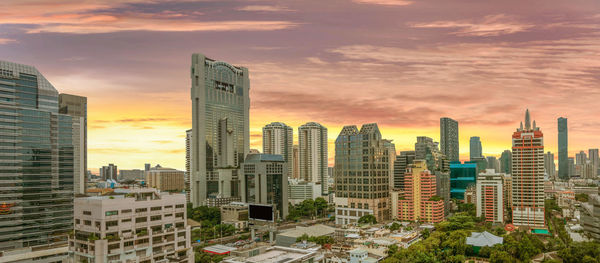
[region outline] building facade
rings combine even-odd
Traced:
[[[293,171],[293,128],[283,123],[279,122],[274,122],[263,127],[263,153],[268,154],[273,154],[282,155],[287,163],[287,172],[286,176],[291,179]]]
[[[162,191],[177,191],[181,192],[185,190],[185,183],[184,176],[185,172],[171,168],[155,167],[146,172],[146,185],[149,187],[155,188]]]
[[[500,172],[506,174],[512,174],[512,152],[509,150],[505,150],[501,155],[500,160],[499,158],[500,164]]]
[[[581,212],[581,223],[585,231],[589,236],[597,241],[600,241],[600,197],[597,193],[592,195],[589,195],[589,199],[588,203],[583,203],[580,210]]]
[[[335,142],[335,164],[334,168],[335,188],[336,224],[347,224],[356,223],[360,217],[369,214],[374,215],[379,222],[391,219],[390,211],[391,207],[390,203],[389,174],[389,149],[386,145],[376,123],[362,125],[360,130],[354,125],[343,127]]]
[[[480,139],[480,137],[474,136],[470,138],[470,159],[481,157],[483,157],[482,152],[482,145]]]
[[[498,173],[494,170],[488,168],[485,173],[479,173],[476,184],[476,213],[477,217],[484,217],[486,222],[499,223],[504,223],[504,190],[505,192],[504,185],[503,174]]]
[[[394,164],[394,189],[398,190],[402,190],[404,186],[404,178],[406,174],[407,168],[409,164],[412,164],[415,159],[416,155],[415,151],[401,151],[399,155],[397,155]]]
[[[80,96],[61,93],[58,98],[59,100],[59,113],[71,116],[73,123],[73,150],[74,154],[73,159],[73,168],[75,176],[73,184],[74,186],[74,192],[77,194],[84,194],[87,187],[87,180],[86,176],[87,168],[87,98]]]
[[[568,150],[568,125],[567,118],[561,117],[557,119],[558,123],[558,177],[563,180],[567,180],[570,175],[569,171]]]
[[[290,203],[295,205],[300,203],[305,200],[310,199],[315,199],[322,196],[321,191],[321,185],[317,183],[312,182],[300,181],[296,179],[288,179],[288,200]]]
[[[441,146],[440,144],[441,151],[448,159],[450,161],[459,161],[459,136],[458,123],[457,121],[447,117],[440,118],[440,138]]]
[[[544,206],[544,149],[543,134],[534,121],[532,126],[528,109],[525,116],[525,126],[521,121],[521,127],[514,132],[512,138],[512,173],[513,193],[512,215],[513,225],[519,227],[545,227]]]
[[[99,169],[100,177],[103,180],[112,180],[117,181],[118,179],[118,168],[117,166],[113,164],[110,164],[106,166],[103,166]]]
[[[69,237],[69,251],[72,258],[71,262],[92,262],[96,263],[117,262],[194,262],[194,255],[190,241],[191,237],[190,228],[187,223],[185,195],[179,194],[160,193],[152,189],[147,188],[143,189],[128,190],[119,195],[75,198],[75,225],[73,234]]]
[[[249,154],[242,165],[241,174],[241,199],[243,203],[258,204],[263,204],[274,205],[280,219],[282,220],[286,218],[288,214],[288,179],[286,175],[287,165],[282,155],[260,154]]]
[[[299,145],[293,145],[292,156],[292,178],[295,179],[300,179],[300,175],[299,156]]]
[[[593,167],[594,175],[599,175],[600,164],[599,149],[589,149],[588,152],[588,157]]]
[[[300,179],[312,182],[320,183],[322,188],[322,194],[327,196],[328,192],[327,176],[328,160],[328,150],[327,128],[315,122],[310,122],[303,125],[298,128],[299,156],[299,163]]]
[[[554,154],[548,151],[544,156],[544,166],[545,172],[548,176],[550,178],[554,178],[556,169],[554,159]]]
[[[129,170],[119,170],[119,179],[123,181],[134,180],[145,180],[145,171],[140,169],[133,169]]]
[[[2,140],[0,164],[0,177],[4,186],[0,195],[3,209],[0,221],[0,249],[5,255],[14,249],[24,249],[41,246],[61,244],[66,245],[67,234],[73,227],[74,162],[73,120],[71,116],[59,113],[59,94],[49,81],[34,67],[0,60],[0,126],[0,136]]]
[[[186,151],[185,172],[185,183],[186,199],[188,203],[191,201],[191,166],[192,156],[191,158],[192,150],[192,133],[193,135],[192,129],[188,129],[190,130],[186,130],[186,138],[185,143]]]
[[[192,127],[191,178],[191,200],[195,208],[203,204],[209,196],[216,198],[230,198],[225,192],[238,192],[222,188],[220,182],[228,181],[227,185],[235,184],[238,179],[236,173],[231,169],[237,169],[244,160],[245,155],[249,153],[249,113],[250,103],[249,92],[250,86],[248,68],[234,66],[228,63],[208,58],[201,54],[193,54],[191,70]]]
[[[441,222],[444,218],[444,200],[440,197],[436,195],[437,190],[435,177],[427,168],[425,160],[415,160],[409,167],[405,179],[405,189],[402,197],[398,202],[398,219],[404,221],[417,221],[431,223],[436,223]]]
[[[454,162],[450,164],[450,196],[455,199],[464,200],[465,191],[469,186],[473,186],[476,184],[477,174],[477,165],[473,163],[466,163],[462,164],[459,162]]]

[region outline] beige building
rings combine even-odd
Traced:
[[[180,191],[185,190],[185,183],[184,176],[185,172],[170,168],[156,167],[146,172],[146,184],[150,187],[155,188],[162,191]]]
[[[227,205],[220,206],[221,220],[222,224],[227,224],[235,226],[236,230],[242,230],[248,227],[248,205],[244,203],[238,202],[233,202]]]
[[[92,262],[96,263],[111,262],[194,262],[194,256],[190,242],[190,228],[187,224],[185,195],[181,194],[160,193],[154,189],[145,188],[141,189],[116,190],[120,195],[103,196],[76,198],[74,202],[74,231],[69,238],[69,251],[72,262]]]

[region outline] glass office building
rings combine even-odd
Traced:
[[[70,116],[58,113],[58,92],[34,67],[4,61],[0,61],[0,201],[3,205],[0,218],[0,251],[66,242],[68,232],[72,229],[73,215],[73,183],[74,179],[73,162],[73,122]]]
[[[455,199],[464,200],[464,193],[467,188],[476,184],[477,168],[477,163],[466,163],[462,164],[459,162],[450,162],[450,196]]]

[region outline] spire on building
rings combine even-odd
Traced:
[[[527,130],[531,130],[531,123],[530,116],[528,108],[526,111],[525,118],[525,129]]]
[[[523,122],[521,120],[520,125],[520,126],[519,130],[522,131],[523,129]]]

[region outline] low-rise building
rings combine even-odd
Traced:
[[[320,183],[316,182],[310,182],[302,181],[297,179],[289,178],[288,181],[288,202],[289,202],[295,205],[300,203],[305,200],[310,199],[315,199],[322,196],[321,187]]]
[[[230,257],[225,258],[222,262],[227,263],[303,263],[324,263],[325,261],[323,254],[315,250],[284,247],[278,246],[260,246],[241,250],[230,251]]]
[[[289,247],[298,241],[296,239],[304,235],[311,237],[331,236],[333,237],[335,232],[335,228],[319,224],[307,227],[298,226],[294,229],[290,230],[277,234],[276,239],[276,245],[280,246]]]
[[[120,195],[86,197],[82,198],[76,198],[74,202],[74,232],[69,239],[69,249],[73,262],[80,262],[84,261],[97,263],[110,262],[162,262],[167,260],[171,262],[194,262],[194,256],[190,242],[190,228],[186,222],[186,203],[184,194],[171,194],[148,188],[144,189],[117,189]]]
[[[581,209],[581,223],[583,226],[584,232],[588,234],[592,238],[600,241],[600,198],[599,194],[589,195],[589,202],[582,204]]]
[[[238,231],[244,229],[248,227],[248,205],[244,203],[238,202],[233,202],[227,205],[220,206],[221,216],[221,220],[222,224],[226,224],[233,225]]]
[[[181,171],[171,168],[158,167],[152,168],[146,172],[146,185],[149,187],[155,188],[162,191],[181,191],[185,190],[185,183],[184,176],[185,172]]]

